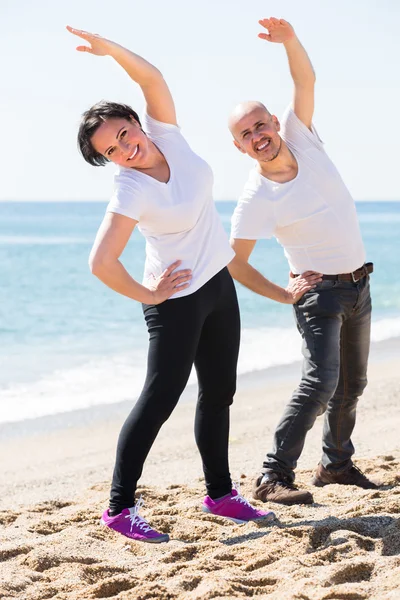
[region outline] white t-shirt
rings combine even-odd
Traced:
[[[189,287],[173,295],[171,299],[191,294],[200,288],[232,260],[234,254],[215,207],[212,195],[213,173],[208,164],[193,152],[181,133],[179,127],[157,121],[145,114],[142,124],[144,130],[165,157],[170,169],[170,181],[163,183],[146,174],[134,169],[120,168],[115,177],[115,186],[114,193],[106,211],[120,214],[138,221],[138,228],[146,240],[146,257],[143,281],[144,285],[154,277],[158,277],[167,267],[177,260],[183,261],[179,269],[192,269],[192,279]]]
[[[276,183],[261,175],[256,167],[252,171],[232,217],[232,238],[255,240],[275,236],[284,249],[291,271],[297,274],[310,270],[328,274],[350,273],[365,263],[365,251],[361,236],[354,202],[336,168],[324,150],[323,144],[315,130],[311,131],[301,122],[289,106],[282,119],[281,126],[281,136],[295,157],[298,163],[298,174],[294,180],[284,183]]]

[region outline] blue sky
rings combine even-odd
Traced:
[[[141,54],[161,69],[173,93],[182,130],[194,150],[209,161],[215,172],[215,199],[237,199],[252,162],[233,147],[226,125],[227,115],[235,104],[246,99],[260,99],[279,117],[291,99],[292,86],[283,47],[257,39],[259,18],[273,16],[285,18],[293,24],[315,67],[317,78],[315,123],[328,151],[356,199],[400,199],[399,163],[400,47],[398,32],[400,24],[400,3],[395,0],[337,0],[333,2],[317,0],[283,0],[279,1],[207,0],[197,3],[181,0],[138,2],[134,0],[69,0],[63,3],[40,0],[0,0],[1,37],[0,98],[2,126],[0,199],[53,200],[106,200],[113,190],[113,166],[98,170],[85,164],[76,149],[76,132],[80,114],[92,104],[103,98],[129,103],[140,112],[144,104],[140,91],[111,59],[94,57],[75,52],[76,41],[64,28],[66,24],[100,33]]]

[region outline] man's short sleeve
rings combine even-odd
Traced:
[[[132,179],[122,173],[120,173],[115,176],[114,185],[114,192],[105,212],[110,212],[117,213],[135,220],[136,221],[140,221],[143,203],[143,193],[140,184],[132,178]]]
[[[237,204],[231,220],[231,239],[246,239],[250,240],[267,239],[273,237],[275,226],[275,221],[272,203],[268,201],[258,174],[253,172],[250,177]]]
[[[286,110],[281,120],[281,129],[280,134],[283,140],[290,146],[292,146],[299,151],[306,150],[312,146],[324,152],[323,143],[312,123],[311,130],[306,127],[306,126],[294,113],[292,106],[289,106]]]

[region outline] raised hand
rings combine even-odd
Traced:
[[[100,36],[100,35],[91,33],[73,28],[69,26],[65,26],[67,30],[74,35],[81,38],[87,42],[90,46],[82,45],[79,46],[75,49],[81,52],[87,52],[97,56],[104,56],[109,54],[112,47],[116,45],[115,43]]]
[[[192,277],[192,274],[190,270],[181,270],[177,271],[175,270],[182,262],[178,260],[168,267],[159,277],[148,283],[146,287],[150,289],[152,293],[152,304],[160,304],[169,298],[174,294],[186,288],[190,285],[190,281]]]
[[[263,19],[259,20],[259,24],[269,31],[266,33],[259,33],[258,36],[260,38],[266,40],[270,42],[280,43],[284,43],[295,37],[295,33],[293,27],[286,21],[282,19],[277,19],[273,17],[267,19]]]
[[[302,274],[295,277],[291,274],[288,285],[286,291],[289,295],[289,303],[292,304],[296,303],[307,291],[316,287],[316,284],[322,281],[322,274],[312,271],[307,271]]]

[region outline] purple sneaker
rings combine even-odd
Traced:
[[[168,542],[169,538],[168,534],[162,534],[153,529],[146,520],[141,517],[138,513],[139,509],[144,505],[141,496],[133,508],[125,509],[119,514],[112,517],[108,515],[108,510],[104,510],[100,523],[122,534],[129,538],[139,541],[154,543]]]
[[[205,497],[202,508],[203,512],[214,514],[214,515],[224,517],[238,524],[242,524],[249,521],[268,520],[272,520],[275,518],[275,514],[271,511],[263,511],[255,509],[240,493],[239,488],[234,485],[234,486],[230,494],[214,501],[208,496]]]

